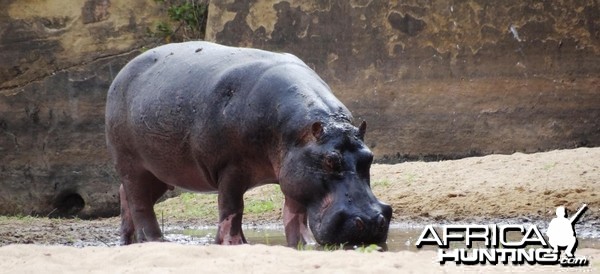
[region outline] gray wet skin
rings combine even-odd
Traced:
[[[107,145],[121,179],[121,242],[125,244],[148,241],[159,241],[163,238],[152,207],[161,195],[175,186],[198,192],[218,192],[219,224],[216,241],[221,244],[240,244],[246,242],[242,231],[243,195],[249,188],[271,183],[279,183],[285,198],[283,217],[288,246],[311,242],[313,236],[320,244],[365,244],[385,242],[392,213],[391,207],[377,200],[371,191],[369,171],[373,155],[364,142],[366,123],[354,127],[352,114],[332,93],[326,83],[304,63],[293,55],[252,49],[227,47],[207,42],[188,42],[161,46],[147,51],[128,63],[115,78],[108,93],[106,112],[106,127]]]

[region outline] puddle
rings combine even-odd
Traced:
[[[408,251],[431,250],[437,250],[437,246],[424,246],[420,249],[416,248],[415,244],[423,230],[425,225],[397,223],[391,225],[389,231],[387,245],[388,251]],[[165,237],[170,241],[185,244],[214,244],[214,239],[216,231],[216,227],[204,227],[189,229],[173,228],[166,231]],[[250,244],[256,244],[277,245],[286,246],[285,236],[283,232],[283,227],[278,225],[268,225],[266,226],[256,226],[244,227],[244,233],[247,239]],[[576,228],[578,243],[578,248],[591,248],[600,249],[600,232],[591,227],[578,227]],[[517,241],[521,239],[519,233],[508,233],[509,240]],[[535,223],[545,236],[545,224],[541,222]]]

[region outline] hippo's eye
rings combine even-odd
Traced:
[[[337,172],[341,171],[342,165],[341,160],[341,156],[336,152],[330,152],[325,155],[324,160],[324,166],[328,171],[332,171]]]

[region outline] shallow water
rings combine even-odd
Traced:
[[[387,247],[387,251],[408,251],[431,250],[437,250],[437,246],[424,246],[418,249],[415,245],[425,226],[421,224],[397,223],[391,225],[388,236]],[[169,241],[187,244],[213,244],[216,231],[216,227],[203,227],[190,229],[173,228],[166,231],[165,236]],[[277,245],[286,246],[286,241],[282,226],[278,225],[268,225],[264,226],[254,226],[244,227],[244,233],[247,239],[250,244],[256,244]],[[578,243],[578,248],[591,248],[600,249],[600,231],[591,227],[576,227]],[[512,241],[519,241],[522,236],[518,233],[508,233],[508,239]],[[536,224],[542,233],[545,234],[545,232],[543,224]],[[314,249],[322,249],[322,247],[315,246]],[[459,243],[456,247],[462,247]],[[440,232],[436,227],[436,231]]]

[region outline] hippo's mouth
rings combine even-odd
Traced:
[[[386,242],[389,226],[390,216],[386,218],[383,214],[379,214],[374,218],[368,218],[360,214],[350,214],[345,210],[334,210],[332,207],[327,210],[318,212],[317,214],[309,214],[309,226],[317,242],[322,245],[341,244],[357,245],[366,244],[381,244]]]

